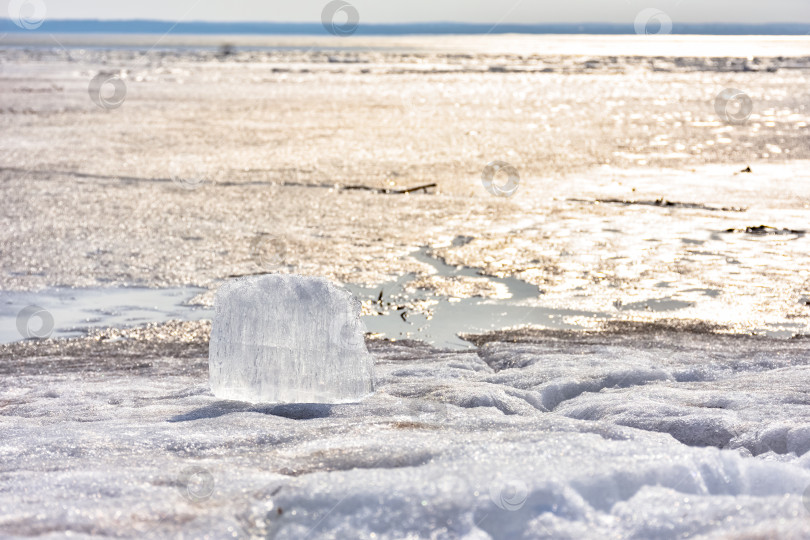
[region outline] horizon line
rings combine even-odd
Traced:
[[[330,35],[321,22],[192,21],[175,22],[157,19],[47,19],[38,27],[30,29],[22,28],[8,18],[0,20],[0,31],[19,33],[99,33],[110,32],[128,34],[164,33],[168,30],[177,34],[315,34]],[[353,34],[366,35],[450,34],[504,34],[508,33],[539,34],[636,34],[633,23],[580,22],[576,23],[483,23],[431,21],[430,22],[360,23]],[[673,21],[669,34],[748,35],[810,35],[810,22],[733,23],[713,22],[700,22],[678,23]]]

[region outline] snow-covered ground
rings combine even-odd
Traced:
[[[77,537],[344,538],[727,538],[806,538],[810,533],[810,397],[810,343],[804,340],[783,341],[647,328],[618,328],[595,334],[515,333],[480,338],[475,351],[439,351],[417,343],[370,341],[377,369],[377,392],[360,403],[340,405],[256,405],[215,399],[207,385],[207,324],[180,323],[127,332],[110,331],[85,339],[18,343],[0,348],[1,445],[0,531],[5,535],[62,537],[69,532]]]

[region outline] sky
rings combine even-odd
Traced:
[[[494,23],[564,23],[581,22],[632,23],[639,12],[647,7],[661,9],[676,23],[720,22],[727,23],[810,22],[810,0],[529,0],[408,0],[397,2],[389,0],[346,0],[354,6],[359,14],[361,23],[393,23],[437,21],[447,22]],[[120,0],[0,0],[3,4],[37,2],[44,4],[49,19],[147,19],[178,21],[313,22],[321,21],[321,13],[328,0],[139,0],[135,2]]]

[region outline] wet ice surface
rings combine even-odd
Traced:
[[[544,292],[535,285],[516,278],[488,276],[480,269],[448,265],[426,246],[404,257],[425,264],[431,271],[425,278],[411,272],[389,282],[369,286],[350,284],[344,285],[362,304],[362,320],[370,335],[392,339],[416,339],[439,348],[466,349],[473,346],[459,334],[471,334],[525,326],[544,329],[590,329],[610,321],[645,317],[652,318],[677,315],[721,294],[721,289],[679,287],[673,282],[660,282],[654,286],[669,294],[625,303],[617,300],[603,311],[589,311],[544,305]],[[0,312],[0,344],[40,337],[76,337],[98,328],[127,327],[176,319],[191,320],[213,318],[211,291],[194,287],[160,289],[128,288],[73,289],[56,288],[35,292],[4,292]],[[745,327],[725,326],[727,332],[747,332],[773,337],[787,338],[806,333],[806,325],[796,322],[756,323],[748,319]],[[38,332],[44,323],[37,315],[24,313],[35,308],[36,312],[43,311],[53,325],[53,332]],[[471,241],[473,237],[457,237],[451,244],[457,248]],[[798,235],[786,233],[789,238]]]
[[[95,287],[150,283],[156,287],[195,283],[214,289],[225,276],[273,272],[293,272],[326,276],[344,283],[365,283],[366,301],[376,299],[381,287],[411,273],[415,279],[403,283],[415,301],[479,295],[497,300],[507,292],[495,278],[514,278],[534,285],[538,297],[522,301],[534,309],[525,322],[544,323],[542,313],[558,313],[561,325],[588,326],[588,313],[629,319],[692,318],[718,323],[740,332],[781,332],[787,337],[808,332],[807,258],[810,236],[803,234],[760,235],[743,232],[747,227],[765,224],[803,231],[810,220],[807,204],[808,169],[805,162],[754,165],[754,173],[735,175],[731,166],[705,167],[698,171],[604,169],[589,177],[548,184],[549,197],[533,200],[532,178],[526,180],[526,189],[507,201],[445,195],[394,196],[304,188],[256,187],[186,190],[167,186],[134,189],[120,185],[50,181],[32,182],[14,177],[2,187],[8,191],[5,236],[2,279],[5,289],[56,283]],[[671,201],[690,201],[746,208],[745,212],[644,204],[597,203],[601,200],[654,201],[664,194]],[[410,255],[427,242],[431,254],[453,267],[461,266],[481,273],[483,281],[471,282],[474,277],[442,275],[435,263]],[[108,203],[131,208],[133,219],[123,230],[100,215]],[[86,248],[77,238],[86,236],[110,248],[72,256]],[[27,208],[53,198],[61,202],[58,207],[43,206],[31,220]],[[136,211],[146,200],[152,209],[142,217]],[[472,238],[467,244],[452,243],[459,237]],[[175,200],[164,210],[156,201]],[[266,227],[274,233],[258,234],[255,230]],[[379,331],[375,321],[367,322],[369,329]],[[53,239],[62,237],[71,250]],[[408,313],[421,311],[413,304]],[[210,305],[211,295],[200,300]]]
[[[299,538],[396,538],[406,537],[464,538],[608,537],[655,538],[752,536],[800,538],[810,535],[806,491],[810,483],[806,452],[810,447],[810,404],[807,397],[809,350],[806,340],[777,341],[648,328],[614,328],[602,333],[515,333],[477,337],[478,350],[442,351],[412,342],[369,341],[378,376],[377,392],[357,405],[256,405],[214,398],[206,384],[208,324],[176,323],[141,330],[108,332],[69,341],[33,341],[0,347],[0,429],[4,434],[0,452],[5,489],[0,494],[0,529],[4,534],[58,537],[69,531],[80,536],[185,536]]]

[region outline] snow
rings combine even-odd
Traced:
[[[0,422],[3,489],[0,493],[0,531],[7,535],[154,536],[269,538],[652,538],[765,536],[796,539],[810,535],[806,491],[810,485],[810,408],[806,394],[810,342],[656,330],[617,333],[530,332],[489,336],[471,351],[438,350],[416,342],[368,341],[377,374],[377,391],[356,404],[253,404],[216,398],[206,383],[207,324],[179,322],[137,330],[113,331],[84,339],[33,341],[0,347]]]
[[[209,356],[209,374],[213,393],[220,398],[255,402],[328,403],[357,401],[373,391],[373,364],[364,342],[365,328],[359,318],[360,304],[350,293],[322,278],[271,274],[229,280],[217,290]]]

